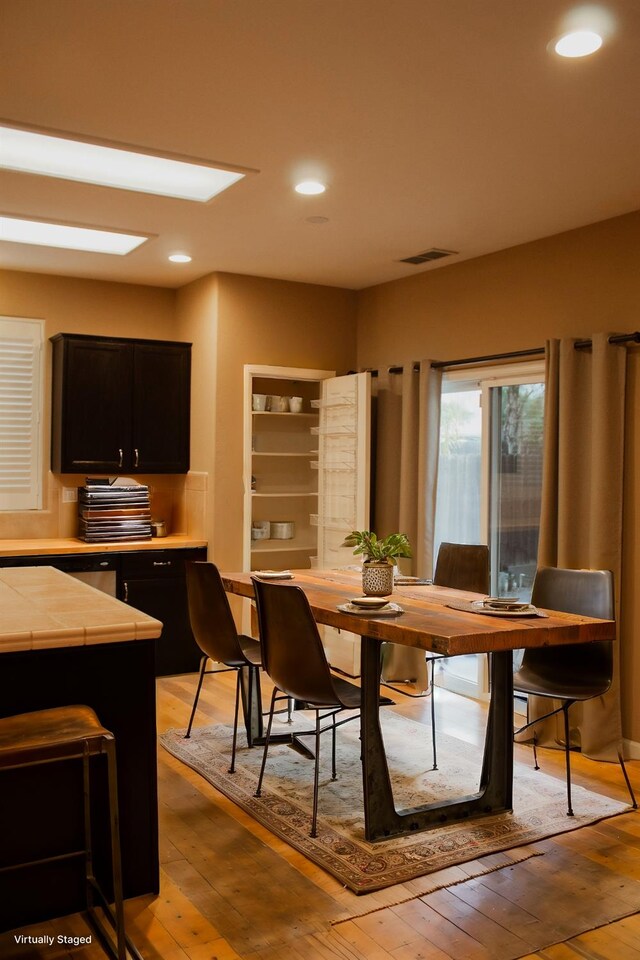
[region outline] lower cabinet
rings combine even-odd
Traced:
[[[206,548],[195,548],[182,550],[153,551],[121,555],[117,598],[163,622],[162,634],[156,642],[156,676],[197,671],[202,654],[194,639],[189,620],[185,572],[185,560],[206,560]]]

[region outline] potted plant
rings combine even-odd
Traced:
[[[391,594],[393,589],[394,561],[399,558],[408,558],[412,556],[410,545],[406,534],[394,533],[380,539],[373,531],[352,531],[344,540],[343,546],[354,547],[353,555],[363,555],[363,594],[373,596],[385,596]]]

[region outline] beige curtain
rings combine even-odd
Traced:
[[[548,341],[546,349],[546,373],[542,507],[538,559],[539,566],[608,569],[613,572],[618,621],[621,562],[626,346],[608,344],[610,334],[594,335],[592,349],[574,349],[575,340]],[[592,759],[616,760],[621,738],[618,639],[612,688],[604,697],[574,705],[570,710],[571,742]],[[539,742],[549,745],[565,742],[561,714],[535,727]],[[549,711],[549,702],[540,698],[530,698],[530,720]]]
[[[440,416],[441,371],[431,368],[431,362],[424,360],[416,371],[413,364],[406,364],[402,374],[381,373],[374,385],[376,416],[376,447],[373,530],[381,537],[394,532],[406,532],[412,547],[413,559],[399,561],[403,573],[427,577],[432,575]],[[383,678],[389,680],[415,680],[420,689],[427,689],[427,674],[424,653],[401,645],[386,644],[383,655]]]

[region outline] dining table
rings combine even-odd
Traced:
[[[305,593],[316,622],[354,633],[361,636],[361,730],[365,836],[371,843],[447,824],[512,811],[514,753],[513,742],[513,651],[530,647],[545,647],[615,639],[615,622],[550,610],[511,611],[486,609],[481,595],[425,583],[410,582],[396,586],[388,600],[401,608],[393,617],[377,611],[350,611],[350,600],[361,595],[361,576],[352,570],[288,570],[278,582],[282,589],[299,588]],[[380,691],[381,643],[391,642],[447,656],[490,653],[490,697],[479,789],[459,797],[432,801],[407,809],[396,809],[380,723]],[[226,592],[252,600],[254,594],[251,572],[221,573]],[[262,735],[262,718],[255,703],[245,703],[245,719],[249,743]]]

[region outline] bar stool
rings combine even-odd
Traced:
[[[0,771],[57,762],[77,758],[83,761],[84,801],[84,849],[3,867],[2,872],[21,867],[32,866],[79,857],[84,857],[87,919],[108,956],[120,960],[127,960],[127,950],[137,960],[143,959],[126,935],[124,922],[117,786],[115,739],[112,733],[103,727],[92,709],[84,704],[42,710],[0,719]],[[89,757],[105,754],[107,761],[112,872],[115,910],[109,904],[93,873],[90,808],[91,807]],[[96,900],[102,908],[115,933],[116,941],[115,945],[96,910]]]

